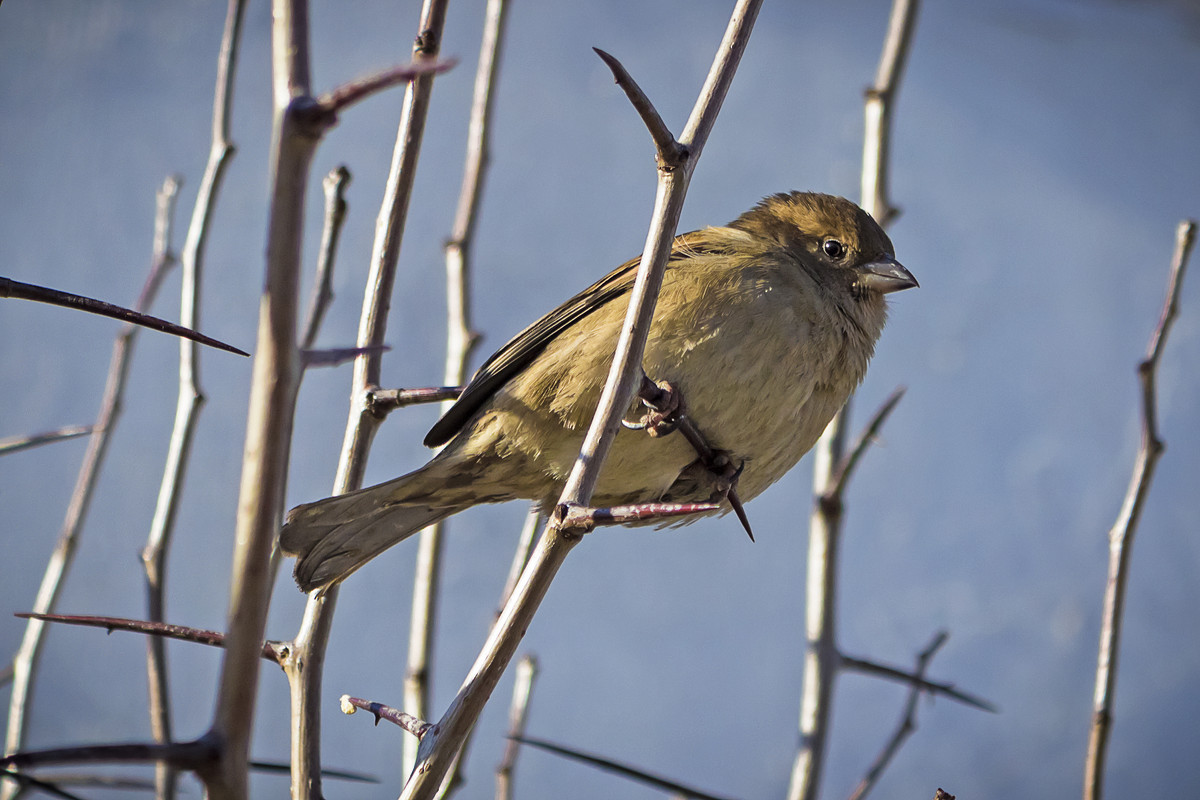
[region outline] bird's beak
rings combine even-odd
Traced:
[[[859,277],[859,283],[862,287],[881,293],[889,293],[920,286],[918,282],[906,268],[893,258],[885,255],[875,260],[862,265],[858,267]]]

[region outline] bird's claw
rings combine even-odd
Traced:
[[[667,435],[675,431],[686,413],[682,395],[667,381],[655,382],[643,374],[642,381],[636,394],[649,411],[635,422],[621,420],[624,426],[633,430],[643,430],[650,436],[655,438]]]

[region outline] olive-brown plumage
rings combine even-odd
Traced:
[[[737,484],[740,497],[749,501],[781,477],[805,454],[862,379],[886,318],[885,294],[918,285],[896,260],[890,239],[868,214],[847,200],[829,195],[796,192],[772,195],[728,225],[683,234],[675,239],[646,345],[642,368],[651,379],[670,382],[684,397],[691,418],[713,448],[730,453],[733,463],[744,465]],[[483,364],[455,404],[431,430],[424,444],[446,447],[421,469],[382,484],[292,509],[280,536],[283,551],[298,556],[294,576],[304,591],[328,587],[417,530],[474,504],[525,498],[551,508],[556,503],[598,401],[625,314],[638,260],[634,258],[525,329]],[[592,500],[598,506],[657,501],[705,502],[713,488],[699,476],[694,449],[679,434],[653,438],[640,431],[619,430]]]

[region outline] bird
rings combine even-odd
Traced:
[[[778,480],[801,459],[862,380],[887,318],[887,295],[919,284],[897,259],[890,238],[868,213],[849,200],[828,194],[795,191],[770,195],[728,224],[688,232],[674,238],[643,355],[643,374],[680,396],[688,416],[712,448],[734,465],[737,495],[748,501]],[[523,330],[482,364],[454,403],[428,432],[423,444],[442,448],[424,467],[377,485],[295,507],[289,512],[280,533],[280,550],[297,558],[293,575],[302,591],[323,593],[384,551],[423,528],[474,505],[525,498],[553,511],[580,448],[608,374],[640,258],[628,261]],[[592,496],[593,507],[659,502],[709,502],[714,481],[685,437],[619,429]],[[703,513],[669,521],[684,525]],[[639,409],[635,398],[626,417]]]

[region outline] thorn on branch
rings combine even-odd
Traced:
[[[16,298],[81,310],[85,312],[108,317],[191,340],[218,349],[248,357],[247,352],[191,329],[154,316],[96,299],[0,277],[0,298]]]
[[[340,699],[340,707],[343,713],[348,715],[356,713],[360,709],[367,711],[373,715],[377,726],[381,719],[386,719],[414,735],[419,740],[423,739],[432,729],[436,735],[437,726],[394,708],[381,703],[366,700],[348,695],[343,695]]]
[[[615,81],[624,91],[649,131],[656,148],[656,159],[660,169],[666,171],[674,170],[685,162],[689,154],[688,148],[677,141],[647,96],[620,62],[612,55],[598,48],[592,48],[609,68],[613,74]]]

